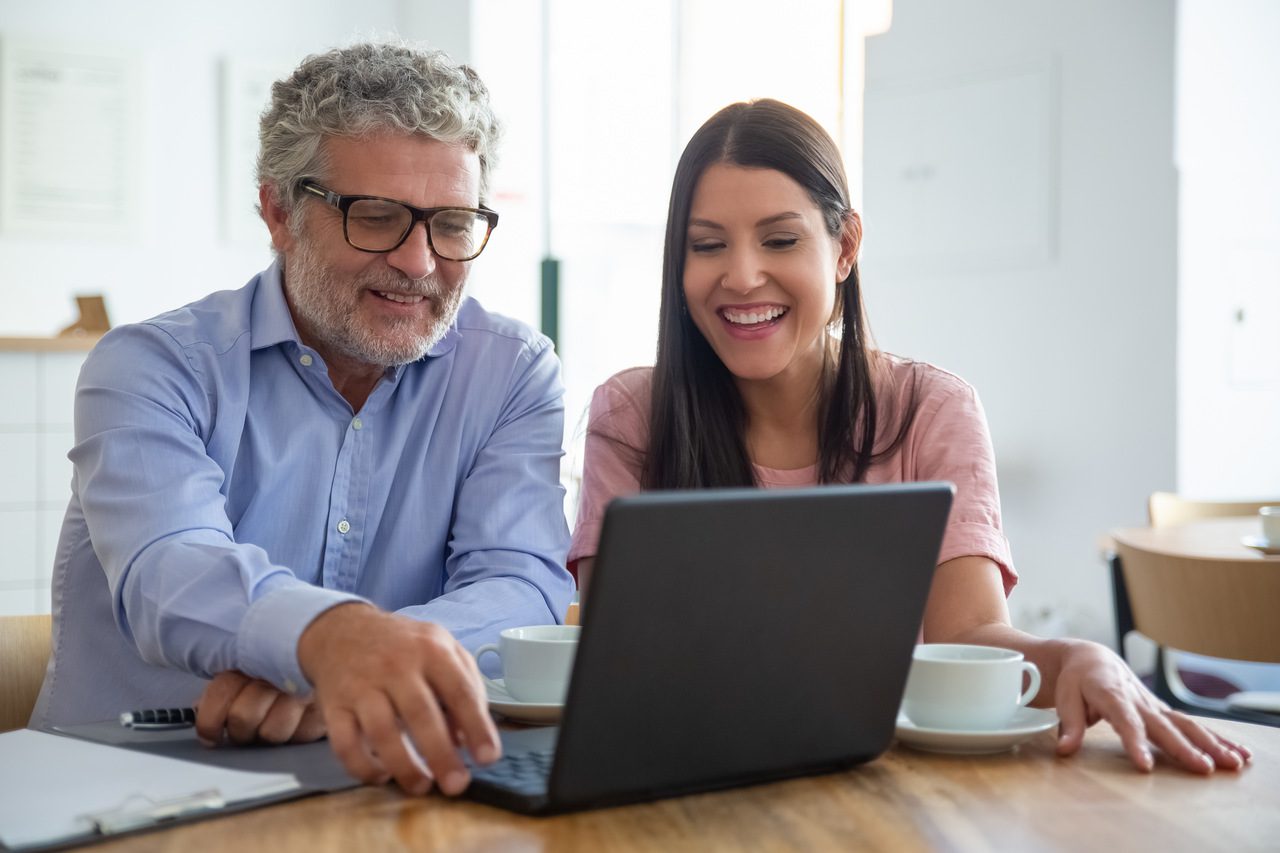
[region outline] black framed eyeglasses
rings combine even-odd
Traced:
[[[455,261],[470,261],[482,252],[499,218],[499,214],[486,208],[448,207],[418,208],[396,200],[373,196],[339,194],[305,178],[299,185],[302,190],[316,196],[342,213],[344,236],[349,245],[358,250],[373,253],[384,253],[393,251],[403,244],[417,222],[424,221],[430,248],[439,258]]]

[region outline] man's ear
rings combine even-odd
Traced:
[[[289,227],[289,214],[280,204],[275,190],[270,184],[261,184],[259,190],[259,195],[261,214],[269,230],[273,245],[279,254],[285,254],[294,246],[295,239]]]
[[[862,226],[859,214],[855,211],[849,211],[844,218],[844,224],[839,237],[840,245],[840,251],[837,260],[837,275],[838,281],[844,281],[850,274],[858,256],[862,237]]]

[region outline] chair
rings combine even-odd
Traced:
[[[1187,522],[1212,518],[1229,517],[1254,516],[1261,507],[1280,504],[1280,500],[1237,502],[1190,500],[1168,492],[1153,492],[1148,501],[1149,524],[1153,527],[1166,527]]]
[[[1124,638],[1133,629],[1157,643],[1153,691],[1174,708],[1202,715],[1280,725],[1280,716],[1229,706],[1222,696],[1207,698],[1188,688],[1172,649],[1218,657],[1280,664],[1280,628],[1275,627],[1274,606],[1280,599],[1280,574],[1273,565],[1256,561],[1198,560],[1155,553],[1119,543],[1110,563],[1119,650],[1124,656]],[[1255,515],[1259,507],[1280,501],[1226,502],[1189,500],[1168,492],[1155,492],[1148,501],[1151,527],[1164,527],[1201,519]],[[1198,674],[1198,679],[1220,680]]]
[[[47,615],[0,616],[0,733],[26,727],[42,685],[51,650],[51,616]]]

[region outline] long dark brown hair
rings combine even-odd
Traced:
[[[817,122],[801,111],[775,100],[766,99],[729,105],[709,119],[692,137],[681,156],[673,182],[666,230],[658,342],[651,397],[649,446],[644,456],[641,482],[644,489],[757,486],[746,444],[746,411],[734,379],[691,319],[684,303],[683,283],[691,202],[698,181],[709,166],[719,163],[777,170],[799,183],[820,210],[829,234],[838,239],[852,211],[844,168],[836,144]],[[826,361],[820,393],[818,478],[821,483],[861,481],[873,460],[897,450],[911,422],[915,394],[892,440],[876,451],[877,423],[880,414],[872,379],[874,354],[863,309],[857,262],[837,289],[836,308],[842,327],[835,357]]]

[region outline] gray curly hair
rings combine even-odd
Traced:
[[[271,187],[279,204],[293,214],[303,196],[298,184],[304,177],[324,177],[328,164],[321,142],[328,136],[356,137],[385,132],[424,135],[443,142],[464,144],[480,156],[480,200],[486,200],[501,128],[491,108],[487,88],[471,68],[454,62],[446,53],[389,43],[361,43],[307,57],[288,78],[273,83],[271,101],[261,118],[256,180]]]

